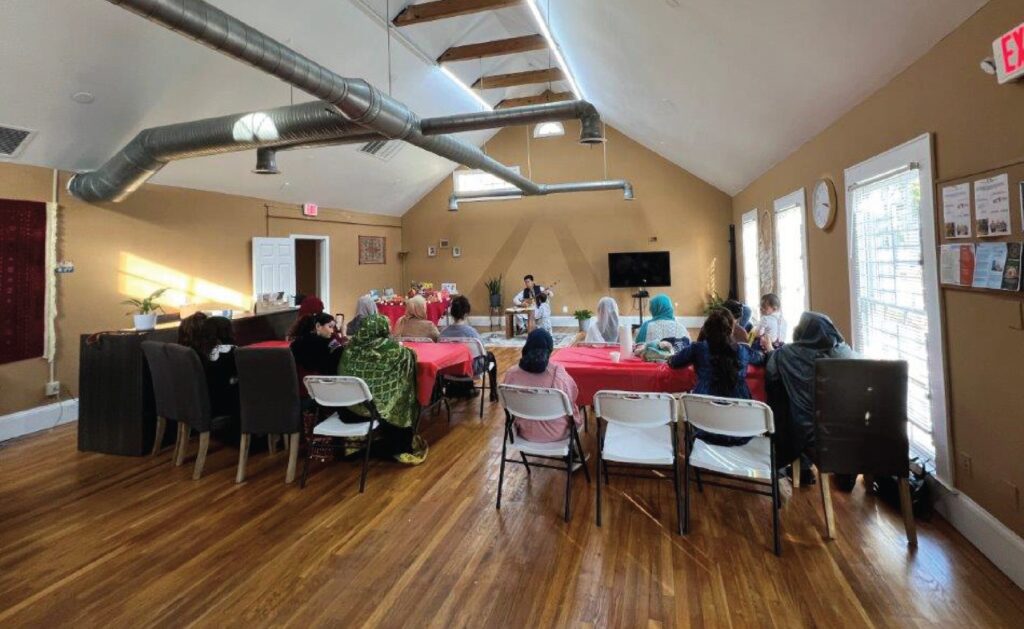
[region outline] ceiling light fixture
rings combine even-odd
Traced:
[[[446,67],[440,64],[438,66],[443,74],[445,74],[448,78],[476,100],[484,108],[489,111],[493,111],[493,107],[485,100],[484,100],[480,94],[465,83],[457,76]]]
[[[555,58],[558,65],[563,71],[573,93],[577,100],[583,100],[582,94],[574,78],[573,74],[552,35],[536,3],[536,0],[527,0],[527,4],[539,28]]]
[[[95,97],[91,92],[80,91],[73,94],[70,98],[75,102],[81,104],[89,104],[95,101]]]

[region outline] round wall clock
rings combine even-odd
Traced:
[[[837,206],[836,194],[833,182],[827,178],[823,178],[816,183],[814,188],[812,213],[814,222],[819,229],[826,230],[830,228],[835,219]]]

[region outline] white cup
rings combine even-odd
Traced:
[[[621,353],[617,351],[614,351],[609,354],[612,362],[615,363],[620,363]]]

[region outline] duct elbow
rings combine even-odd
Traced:
[[[448,211],[453,212],[458,211],[458,199],[455,194],[452,194],[449,199],[448,207]]]
[[[257,162],[255,167],[252,172],[261,175],[276,175],[280,173],[276,163],[276,150],[267,148],[260,148],[256,150]]]
[[[579,118],[581,125],[580,137],[579,142],[582,144],[597,144],[605,142],[603,125],[599,114],[594,106],[590,103],[586,101],[579,101]]]
[[[623,192],[624,200],[629,201],[634,200],[634,192],[633,187],[630,182],[625,182],[623,186]]]

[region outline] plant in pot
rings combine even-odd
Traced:
[[[489,303],[491,308],[497,308],[501,306],[501,298],[502,278],[501,274],[497,277],[488,279],[485,284],[489,294]]]
[[[155,302],[167,289],[166,287],[155,290],[148,296],[142,299],[130,299],[121,303],[125,305],[132,305],[134,309],[125,314],[133,314],[134,326],[136,330],[154,330],[157,316],[156,311],[163,311],[162,307]]]
[[[716,309],[723,308],[726,300],[719,295],[716,290],[706,295],[704,313],[702,313],[706,316]]]
[[[593,316],[593,312],[587,309],[576,310],[573,314],[574,318],[578,321],[579,331],[583,332],[585,331],[584,327],[587,321]]]

